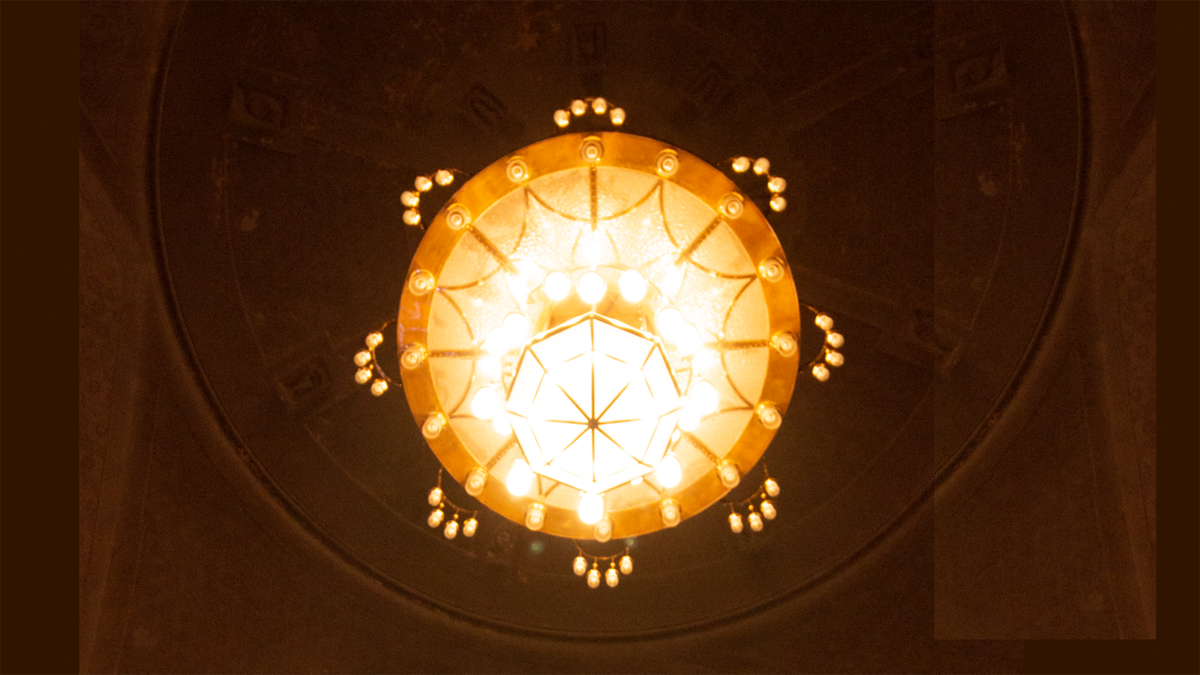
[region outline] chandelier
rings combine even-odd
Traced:
[[[420,211],[423,194],[453,185],[463,174],[446,168],[418,178],[401,196],[406,224],[425,231],[410,265],[395,322],[401,383],[417,425],[446,472],[484,507],[529,529],[577,541],[573,570],[595,588],[603,575],[608,587],[633,570],[629,550],[609,556],[589,555],[578,542],[633,537],[676,526],[722,499],[757,465],[785,415],[800,364],[801,305],[781,245],[762,210],[719,169],[676,147],[620,131],[626,112],[594,97],[553,113],[560,134],[518,150],[468,178],[426,225]],[[751,498],[729,503],[731,532],[758,531],[775,515],[779,484],[763,469],[763,481]],[[430,525],[450,539],[476,533],[478,511],[454,505],[447,497],[439,480],[428,496]],[[806,305],[826,339],[804,368],[822,382],[844,361],[832,318]],[[355,355],[356,379],[378,397],[398,383],[380,368],[374,351],[385,341],[382,329],[367,336],[367,348]],[[785,179],[771,175],[767,158],[736,157],[728,162],[733,172],[761,178],[770,211],[785,211]],[[586,115],[595,132],[569,132],[566,128]]]

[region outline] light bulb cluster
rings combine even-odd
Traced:
[[[624,552],[608,556],[595,556],[587,553],[576,542],[577,555],[573,560],[572,569],[576,576],[585,577],[588,586],[594,589],[600,586],[602,577],[607,587],[614,588],[619,584],[621,575],[630,575],[633,570],[633,561],[627,546]],[[602,566],[606,570],[601,572]]]
[[[779,176],[771,176],[770,171],[770,162],[765,156],[752,161],[749,157],[741,156],[731,160],[731,166],[734,172],[743,173],[750,171],[757,175],[766,177],[767,187],[772,196],[769,202],[770,208],[777,213],[786,210],[787,202],[782,195],[786,188],[787,183],[785,179]]]
[[[819,381],[824,382],[828,380],[831,374],[830,367],[841,367],[845,361],[842,353],[838,351],[844,344],[844,337],[841,333],[833,331],[834,323],[832,317],[809,307],[816,315],[814,323],[825,332],[825,336],[821,350],[806,367],[810,369],[812,376]]]
[[[401,203],[407,208],[402,217],[404,223],[409,226],[422,227],[422,219],[419,209],[421,193],[428,192],[435,186],[448,187],[455,181],[455,174],[463,173],[454,169],[440,169],[432,174],[417,176],[414,180],[414,190],[404,191],[401,195]]]
[[[371,332],[365,339],[366,348],[357,352],[352,359],[357,369],[354,377],[357,384],[364,385],[370,384],[369,390],[376,397],[381,396],[388,391],[390,384],[395,382],[385,373],[376,360],[376,349],[384,340],[384,331],[392,321],[388,321],[377,331]]]
[[[435,508],[427,517],[427,524],[432,528],[443,527],[443,537],[449,540],[455,539],[459,533],[468,538],[473,537],[478,528],[477,511],[460,508],[448,500],[442,488],[442,473],[439,469],[437,486],[431,489],[427,497],[427,503]],[[446,522],[446,513],[449,509],[452,513],[450,520]],[[461,516],[465,516],[464,520],[460,523]]]
[[[625,111],[619,107],[613,107],[605,98],[596,97],[573,100],[567,109],[558,109],[553,115],[553,120],[558,127],[565,128],[570,124],[573,118],[582,116],[590,111],[597,116],[607,115],[609,120],[613,126],[618,127],[624,124],[626,118]]]
[[[768,475],[764,465],[764,481],[756,492],[751,496],[739,502],[729,502],[730,510],[728,520],[731,531],[736,534],[742,533],[747,525],[753,532],[758,532],[763,529],[765,521],[774,519],[777,514],[777,510],[772,499],[778,496],[780,489],[778,483]],[[746,508],[747,514],[744,519],[738,508]]]

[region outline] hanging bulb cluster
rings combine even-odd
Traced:
[[[786,209],[787,204],[786,200],[782,195],[786,188],[787,182],[783,177],[769,175],[770,163],[767,158],[761,157],[756,160],[752,160],[748,157],[743,156],[731,159],[731,167],[735,173],[744,173],[752,170],[754,174],[766,177],[768,190],[773,194],[768,204],[774,212],[781,212]]]
[[[763,529],[765,520],[773,520],[778,513],[772,499],[778,496],[780,489],[778,483],[768,475],[764,464],[764,481],[756,492],[750,497],[735,503],[729,503],[730,513],[728,518],[731,531],[736,534],[743,532],[747,524],[752,531],[758,532]],[[745,507],[748,512],[744,519],[738,508]]]
[[[582,116],[590,110],[596,115],[601,116],[606,114],[613,126],[618,127],[624,123],[626,117],[625,112],[622,108],[612,107],[610,103],[603,98],[595,97],[596,98],[577,99],[572,101],[568,109],[561,109],[556,111],[553,116],[555,124],[561,128],[566,128],[571,122],[573,118]]]
[[[378,330],[368,334],[365,340],[366,349],[358,351],[353,358],[354,363],[357,368],[354,378],[357,384],[364,385],[370,383],[370,391],[376,397],[381,396],[388,391],[389,385],[395,382],[385,373],[376,360],[376,349],[384,340],[384,331],[391,322],[390,320]]]
[[[614,588],[619,584],[620,575],[630,575],[633,570],[633,562],[627,547],[623,553],[609,556],[596,556],[586,553],[576,542],[577,555],[574,559],[572,569],[576,576],[585,577],[589,588],[599,588],[602,577],[607,587]]]
[[[845,363],[843,353],[836,351],[844,346],[844,337],[841,333],[833,331],[834,325],[833,318],[809,306],[808,309],[816,314],[814,322],[826,334],[820,351],[806,367],[811,369],[812,376],[819,381],[824,382],[828,380],[831,374],[829,367],[840,367]]]
[[[443,472],[439,469],[438,484],[428,494],[427,503],[435,508],[427,518],[427,524],[432,528],[437,528],[444,523],[443,534],[447,540],[454,540],[460,532],[465,537],[472,538],[478,529],[477,511],[464,509],[455,505],[447,499],[441,485]],[[448,522],[445,519],[447,510],[452,510],[453,514]],[[460,525],[460,517],[466,515],[465,519]]]
[[[402,219],[406,225],[423,228],[421,215],[419,209],[421,193],[430,191],[435,185],[445,187],[449,186],[454,182],[456,174],[464,173],[454,169],[441,169],[430,175],[417,176],[414,180],[414,186],[415,190],[405,191],[401,194],[401,202],[407,209],[404,213]]]

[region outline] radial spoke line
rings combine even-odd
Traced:
[[[501,251],[481,232],[473,226],[468,226],[468,230],[474,237],[504,268],[508,272],[517,275],[518,271],[506,254]]]
[[[626,390],[630,386],[631,382],[625,385],[599,415],[595,416],[597,420],[603,418],[604,414],[608,411],[623,394]]]
[[[721,221],[720,217],[716,216],[692,241],[685,249],[681,251],[677,259],[677,263],[689,257],[717,227]]]

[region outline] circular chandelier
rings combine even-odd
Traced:
[[[606,542],[675,526],[721,500],[759,461],[783,419],[801,362],[799,346],[801,307],[783,249],[761,209],[720,170],[679,148],[619,130],[562,133],[502,157],[464,182],[426,226],[420,214],[421,194],[453,184],[461,173],[445,169],[415,179],[414,190],[402,193],[405,223],[425,230],[407,274],[395,326],[402,382],[412,414],[445,471],[485,507],[530,529],[561,537]],[[754,532],[775,515],[779,485],[765,474],[754,496],[730,507],[729,526],[735,534],[743,531],[742,505]],[[430,527],[443,527],[446,538],[474,535],[478,513],[450,504],[439,483],[429,494]],[[608,586],[633,570],[630,555],[592,556],[580,549],[572,569],[598,587],[602,562]],[[356,354],[357,380],[378,396],[397,383],[379,368],[374,351],[384,340],[382,330],[367,336],[367,349]],[[763,177],[771,211],[784,211],[786,180],[770,174],[769,160],[738,157],[728,163],[733,172]],[[831,318],[809,307],[827,338],[806,367],[821,382],[843,361]],[[560,129],[589,113],[615,128],[624,125],[625,112],[597,98],[576,101],[553,116]]]

